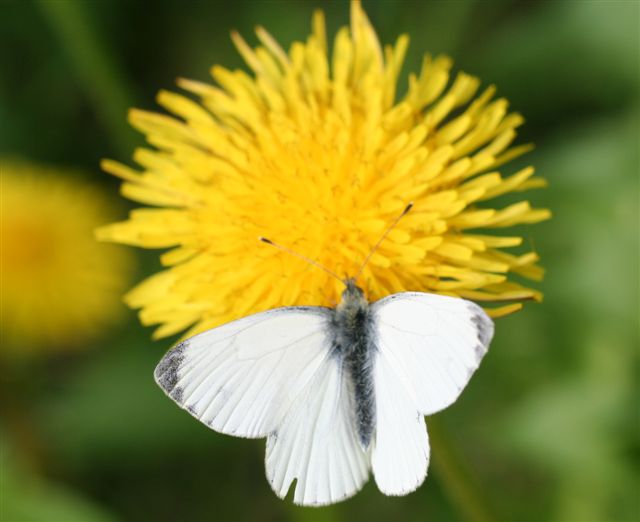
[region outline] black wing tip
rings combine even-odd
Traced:
[[[494,324],[492,320],[481,307],[474,303],[470,302],[469,304],[469,308],[472,314],[471,319],[477,330],[477,339],[481,346],[476,347],[476,351],[481,350],[483,355],[485,354],[494,335]]]
[[[157,384],[173,399],[177,402],[181,402],[182,396],[182,388],[177,385],[179,380],[178,371],[184,360],[184,352],[188,346],[188,342],[184,341],[166,353],[156,367],[154,373],[154,377]]]

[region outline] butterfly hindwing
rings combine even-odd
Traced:
[[[377,486],[386,495],[403,495],[415,490],[425,480],[429,459],[429,446],[424,417],[418,410],[415,399],[407,389],[404,375],[393,353],[379,349],[375,355],[374,374],[376,405],[376,431],[373,443],[372,468]]]
[[[354,396],[349,380],[345,378],[340,358],[330,357],[326,364],[322,366],[298,397],[284,419],[281,427],[269,436],[267,443],[266,461],[267,477],[275,493],[284,499],[294,478],[296,479],[294,502],[301,505],[324,505],[337,502],[355,494],[368,479],[369,465],[369,455],[359,446],[354,415]]]

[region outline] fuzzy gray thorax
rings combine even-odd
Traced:
[[[355,283],[352,278],[345,281],[346,287],[342,294],[342,300],[336,308],[336,316],[343,333],[355,332],[357,330],[361,330],[368,318],[369,312],[369,304],[365,298],[363,292]]]
[[[370,307],[362,291],[355,283],[354,279],[349,279],[345,281],[346,287],[342,295],[342,300],[335,310],[334,321],[334,329],[335,335],[334,344],[337,351],[341,355],[344,370],[351,380],[353,391],[355,395],[356,422],[359,439],[363,449],[367,449],[372,438],[375,425],[375,401],[373,381],[373,359],[375,347]]]

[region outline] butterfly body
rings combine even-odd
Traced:
[[[365,298],[363,292],[351,278],[345,282],[346,287],[342,295],[342,301],[333,312],[334,347],[342,370],[350,381],[350,387],[354,394],[356,427],[362,448],[366,451],[370,444],[375,426],[375,394],[373,384],[373,357],[375,349],[375,332],[373,326],[373,319],[368,301]]]
[[[285,307],[254,314],[194,336],[169,351],[156,367],[155,380],[170,398],[196,418],[215,431],[241,437],[267,438],[265,463],[268,482],[276,494],[283,498],[295,482],[294,502],[303,505],[322,505],[338,502],[358,492],[372,472],[380,490],[387,495],[404,495],[416,489],[426,477],[430,452],[424,416],[440,410],[454,402],[478,366],[493,336],[493,323],[479,306],[462,299],[418,292],[397,293],[370,304],[353,279],[347,279],[341,301],[336,308],[305,306]]]

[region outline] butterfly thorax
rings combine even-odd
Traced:
[[[340,304],[336,307],[334,317],[335,334],[334,345],[337,354],[341,357],[344,370],[350,378],[354,394],[356,426],[361,446],[366,450],[370,443],[373,433],[375,422],[375,402],[373,382],[373,357],[374,345],[373,324],[370,307],[362,291],[355,283],[354,279],[348,279]]]
[[[369,304],[364,295],[364,292],[355,283],[354,279],[347,279],[345,282],[346,287],[342,294],[342,300],[336,308],[336,314],[346,321],[348,326],[356,326],[359,322],[363,323],[368,312]]]

